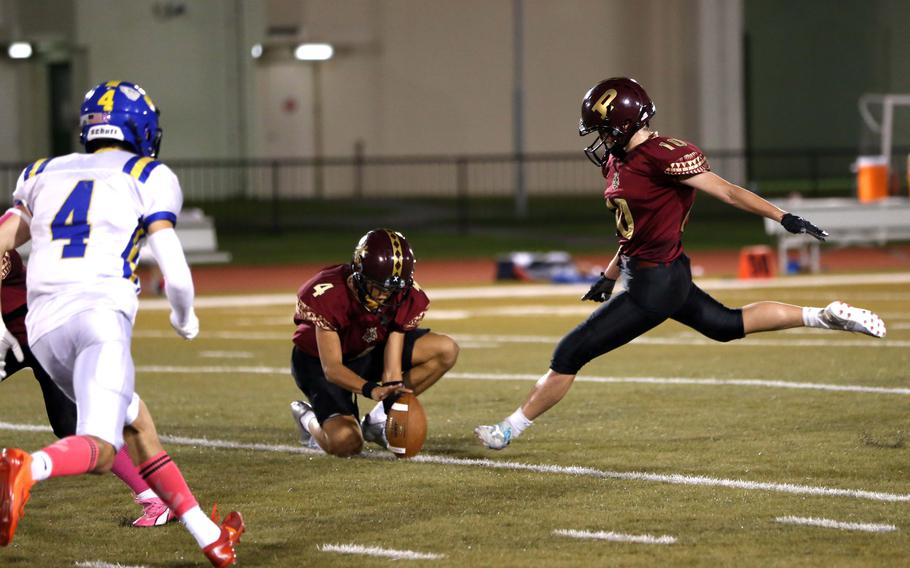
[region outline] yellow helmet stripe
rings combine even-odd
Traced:
[[[403,248],[398,234],[387,229],[384,229],[389,237],[392,248],[393,260],[393,276],[401,277],[403,266]]]

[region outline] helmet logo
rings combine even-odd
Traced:
[[[592,108],[600,114],[602,119],[606,119],[609,111],[609,106],[616,97],[618,92],[614,89],[608,89],[598,100]]]
[[[135,102],[140,98],[141,94],[136,90],[129,86],[125,85],[121,85],[119,88],[120,92],[124,95],[130,100]]]

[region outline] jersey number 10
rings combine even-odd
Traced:
[[[62,249],[62,258],[80,258],[85,256],[86,243],[92,227],[88,222],[88,210],[90,205],[94,182],[90,180],[83,180],[78,182],[64,202],[52,221],[51,228],[52,240],[70,240]]]

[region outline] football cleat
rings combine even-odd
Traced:
[[[882,319],[876,314],[868,310],[851,306],[839,301],[834,301],[824,308],[819,315],[819,319],[826,328],[861,333],[880,338],[886,336],[886,328]]]
[[[177,519],[177,517],[160,498],[156,497],[148,499],[141,499],[135,498],[136,503],[143,507],[143,515],[137,519],[132,524],[133,527],[149,527],[162,526]]]
[[[369,415],[365,415],[361,422],[361,426],[363,437],[365,441],[374,443],[384,448],[388,449],[388,442],[386,435],[385,422],[371,422]]]
[[[310,420],[313,413],[311,405],[304,401],[293,401],[290,405],[291,412],[299,432],[300,442],[302,445],[310,447],[312,436],[305,426],[305,423]]]
[[[31,489],[35,482],[32,478],[31,471],[32,456],[19,448],[7,448],[0,451],[0,546],[6,546],[12,541],[19,521],[24,513],[24,508],[29,498]]]
[[[245,525],[241,514],[236,511],[232,511],[226,516],[221,524],[221,533],[218,539],[204,548],[203,552],[214,567],[223,568],[232,565],[236,563],[236,557],[235,544],[239,542],[242,534],[245,530]]]
[[[495,425],[482,425],[475,428],[474,432],[477,438],[482,442],[485,447],[495,450],[501,450],[508,446],[512,438],[512,428],[507,422],[503,421]]]

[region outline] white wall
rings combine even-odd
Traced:
[[[458,2],[415,0],[339,2],[310,0],[300,15],[302,27],[316,39],[341,45],[339,56],[322,65],[326,156],[351,155],[355,140],[363,138],[369,155],[507,153],[512,151],[513,29],[512,1],[463,0]],[[704,98],[723,98],[725,91],[700,92],[698,37],[729,41],[739,50],[738,35],[700,26],[699,0],[622,2],[618,0],[524,0],[524,69],[525,150],[531,152],[577,151],[585,145],[577,136],[577,122],[582,95],[596,82],[609,76],[632,75],[642,82],[659,106],[655,126],[673,136],[693,138],[709,148],[721,139],[698,140],[707,130],[700,121]],[[281,124],[268,116],[282,114],[275,105],[259,107],[258,123]],[[285,79],[286,97],[296,97],[309,108],[313,94],[295,89]],[[282,74],[307,74],[304,64],[282,63]],[[302,115],[291,119],[296,128],[305,128],[307,120]],[[259,148],[268,154],[277,152],[267,144]]]
[[[241,52],[248,53],[238,38],[238,20],[235,16],[236,3],[222,0],[194,0],[186,3],[186,14],[162,21],[151,14],[153,2],[123,2],[112,0],[78,0],[77,5],[76,43],[85,49],[88,76],[84,78],[86,88],[106,80],[119,79],[137,82],[145,88],[162,111],[161,123],[164,130],[161,156],[205,158],[238,156],[242,151],[237,117],[241,113],[237,62]]]
[[[335,43],[338,57],[321,65],[324,156],[351,156],[357,139],[365,142],[367,155],[434,155],[508,153],[512,151],[513,4],[511,0],[280,0],[186,0],[186,13],[166,20],[152,15],[153,1],[70,0],[77,13],[72,40],[79,92],[100,81],[118,78],[142,83],[163,110],[163,158],[310,157],[314,153],[313,82],[311,65],[283,56],[251,60],[248,48],[258,40],[287,51],[298,39]],[[725,103],[741,98],[739,87],[727,89],[740,70],[739,19],[730,28],[703,13],[716,10],[718,0],[643,0],[634,3],[611,0],[524,0],[524,149],[529,152],[575,152],[585,145],[576,132],[581,96],[598,80],[620,74],[639,78],[659,108],[654,124],[664,134],[691,139],[706,148],[729,147],[741,139],[742,108]],[[25,159],[41,153],[47,137],[31,136],[20,125],[45,128],[41,100],[43,71],[39,60],[28,73],[0,63],[0,92],[18,92],[15,104],[0,99],[0,116],[19,116],[18,135],[0,135],[0,152],[10,159]],[[699,61],[716,49],[722,49],[724,76],[717,81]],[[296,37],[269,37],[268,27],[287,24],[299,27]],[[0,0],[5,5],[14,1],[20,13],[33,8],[26,0]],[[722,119],[707,118],[714,108],[726,108]],[[31,13],[28,22],[44,21]],[[737,0],[732,16],[742,11]],[[54,5],[40,2],[41,11]]]

